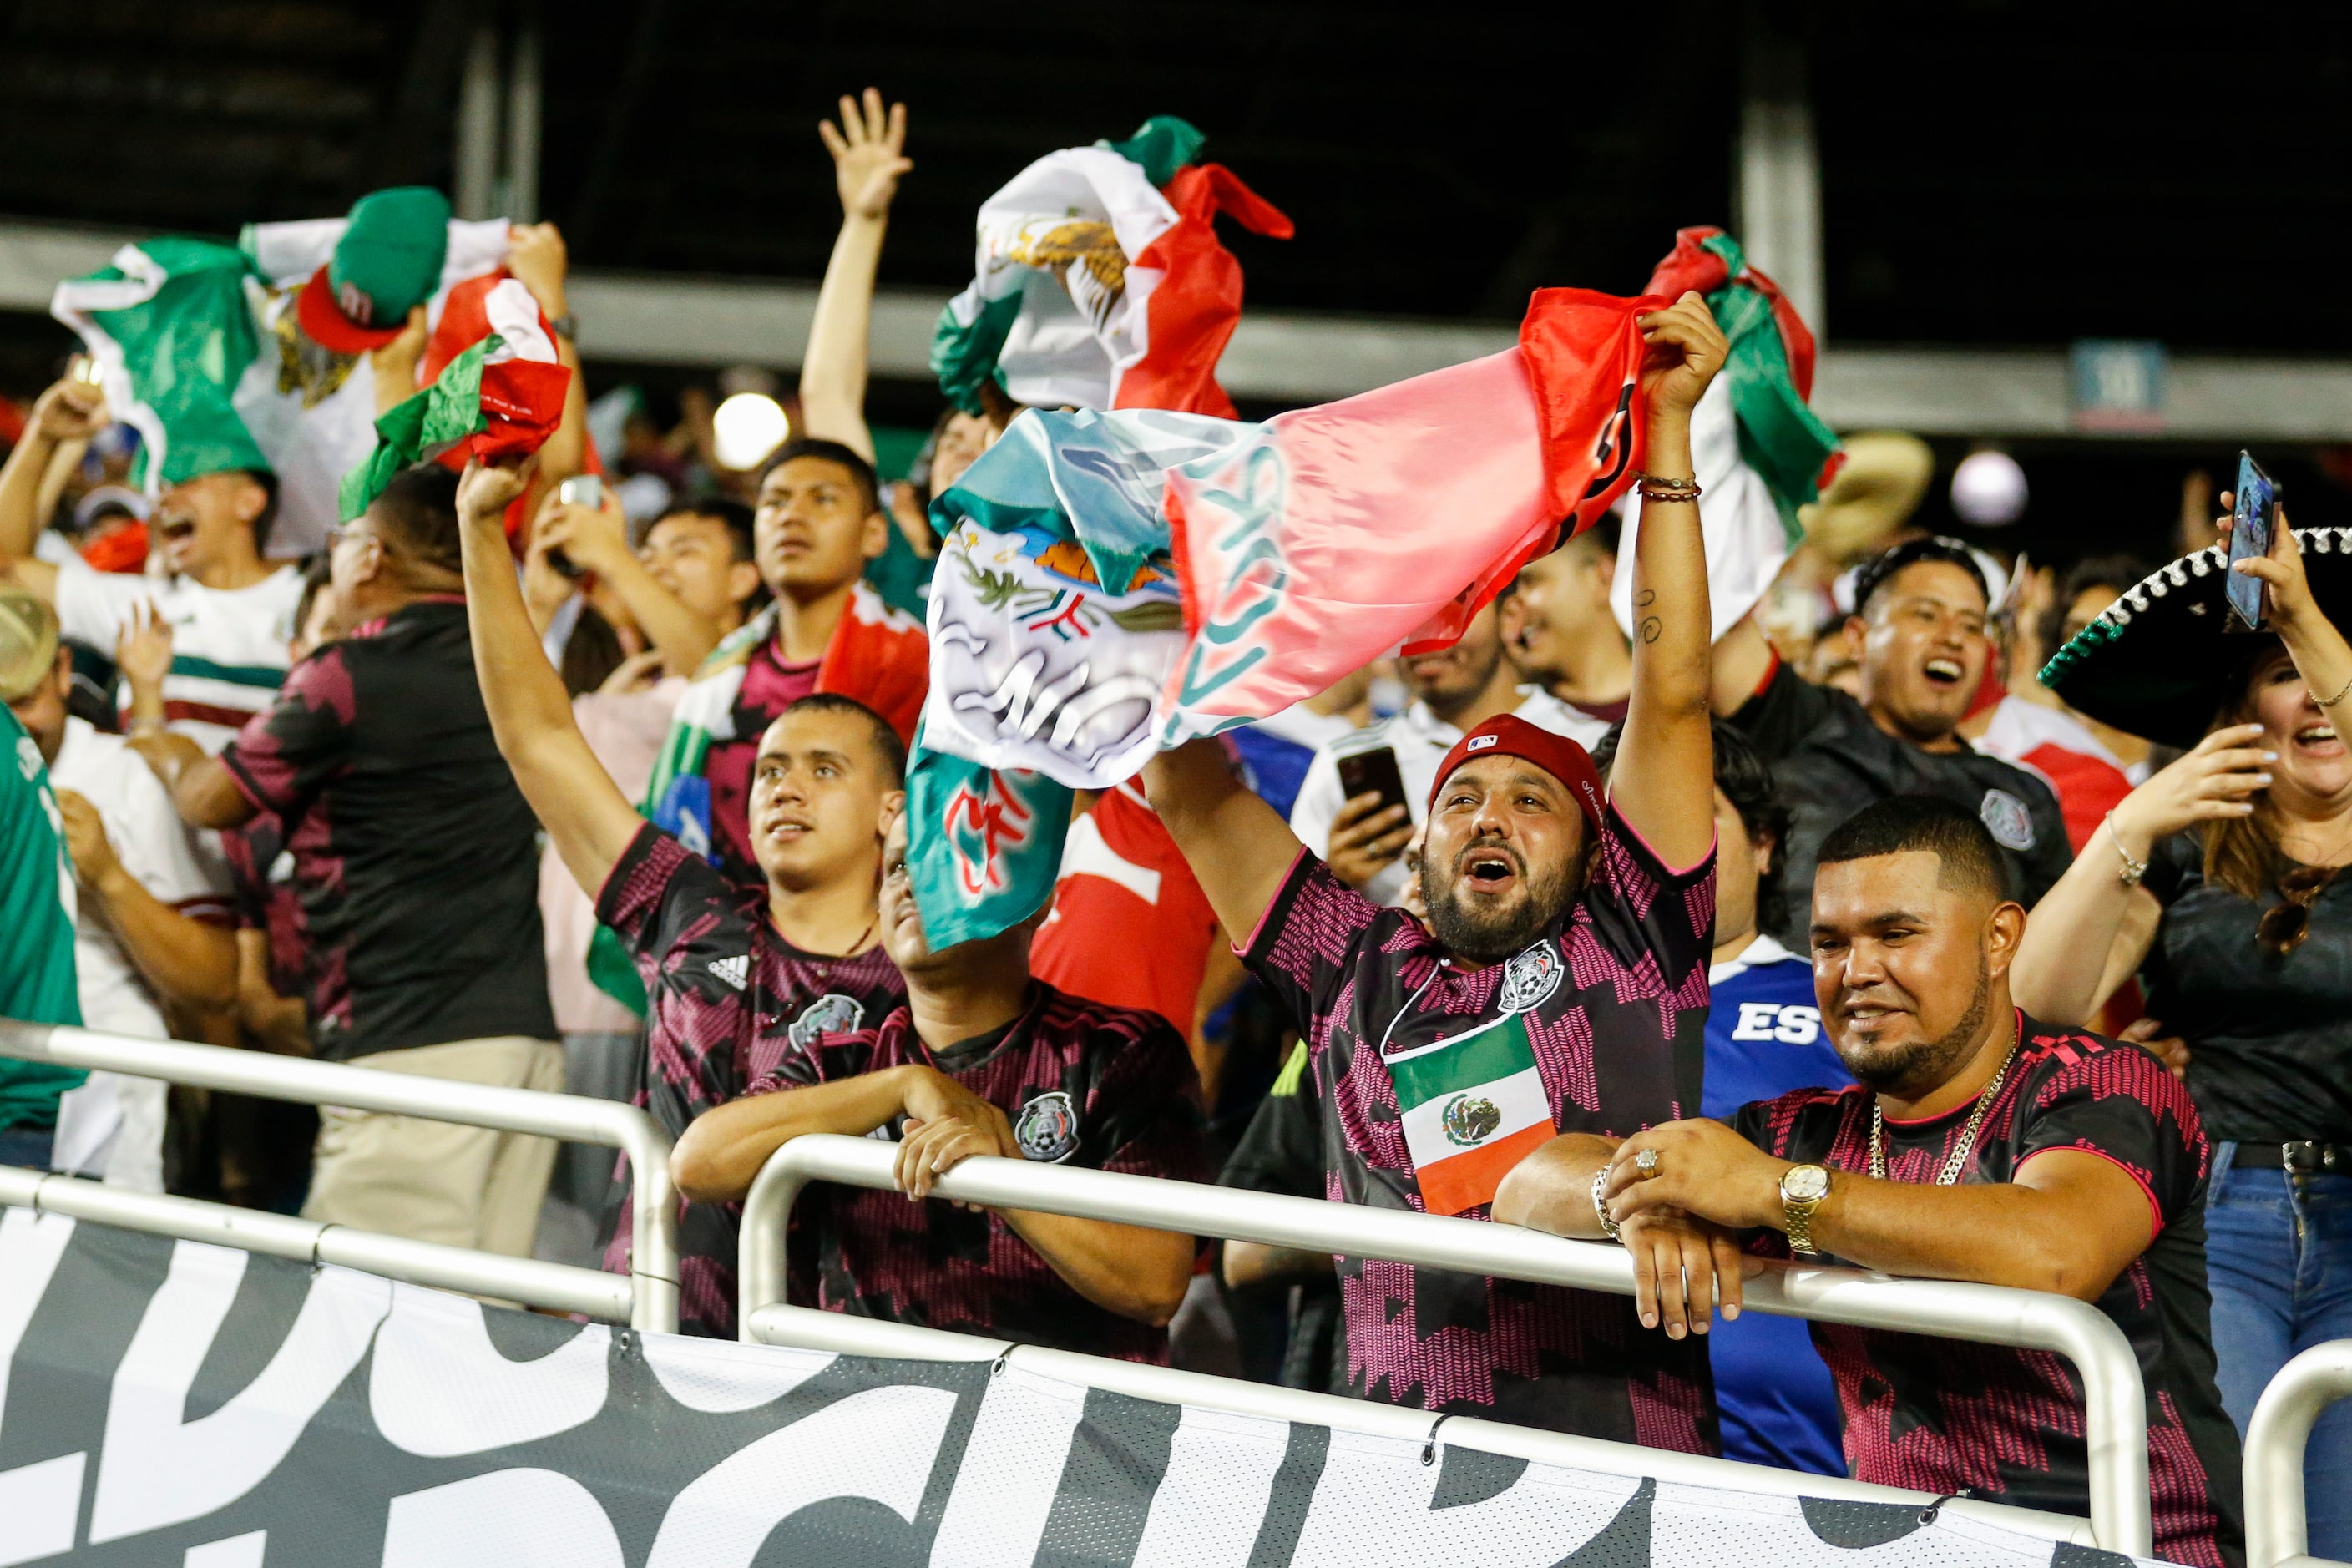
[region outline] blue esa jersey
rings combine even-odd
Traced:
[[[1710,974],[1711,1005],[1705,1037],[1704,1116],[1726,1121],[1742,1105],[1811,1086],[1839,1087],[1852,1082],[1822,1026],[1809,962],[1790,954],[1769,936],[1760,936],[1737,961],[1714,966]],[[1719,1408],[1724,1458],[1819,1474],[1844,1475],[1839,1411],[1832,1376],[1815,1351],[1805,1321],[1756,1313],[1713,1324],[1707,1338]]]

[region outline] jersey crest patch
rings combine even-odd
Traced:
[[[739,993],[744,991],[748,982],[749,953],[734,955],[714,961],[708,966],[711,974]]]
[[[1498,996],[1499,1006],[1506,1014],[1524,1012],[1536,1007],[1557,993],[1566,967],[1558,948],[1549,941],[1541,941],[1511,958],[1507,963]]]
[[[2021,852],[2032,849],[2035,843],[2035,834],[2028,806],[2016,796],[1998,787],[1986,790],[1979,807],[1980,819],[1998,843],[2006,848]]]
[[[1050,1090],[1032,1098],[1024,1106],[1013,1124],[1013,1137],[1024,1159],[1044,1163],[1058,1163],[1070,1157],[1078,1144],[1078,1118],[1071,1097],[1066,1091]]]
[[[841,994],[826,994],[804,1009],[789,1027],[788,1034],[791,1046],[804,1054],[821,1035],[855,1031],[862,1025],[864,1006],[854,998]]]

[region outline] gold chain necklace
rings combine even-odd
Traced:
[[[1968,1161],[1979,1131],[2000,1089],[2022,1039],[2014,1039],[1999,1069],[1978,1100],[1976,1107],[1963,1128],[1958,1142],[1935,1179],[1934,1185],[1953,1186]],[[1885,1143],[1883,1110],[1874,1095],[1872,1127],[1868,1152],[1870,1176],[1880,1181],[1889,1180]]]

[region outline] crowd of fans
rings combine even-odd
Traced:
[[[1862,443],[1768,605],[1711,646],[1687,420],[1725,346],[1696,295],[1645,318],[1649,430],[1633,562],[1608,521],[1528,566],[1451,648],[1381,663],[1265,723],[1169,752],[1085,806],[1049,908],[997,938],[931,949],[910,887],[903,777],[928,656],[908,595],[931,550],[923,511],[1018,412],[942,416],[907,483],[881,484],[864,415],[866,325],[906,129],[871,93],[825,129],[845,212],[800,381],[796,435],[750,474],[713,467],[705,409],[667,437],[636,416],[592,446],[583,398],[535,463],[410,469],[310,562],[272,557],[273,476],[235,468],[137,494],[97,387],[70,375],[38,395],[0,475],[0,671],[19,759],[0,802],[0,1013],[439,1077],[634,1100],[677,1139],[686,1331],[732,1335],[739,1204],[769,1153],[810,1131],[894,1139],[903,1195],[826,1189],[801,1208],[791,1289],[812,1304],[1656,1446],[2084,1512],[2082,1392],[2061,1363],[2031,1352],[1738,1314],[1757,1258],[1790,1257],[2063,1292],[2096,1304],[2130,1340],[2146,1374],[2158,1553],[2218,1568],[2239,1555],[2238,1436],[2268,1377],[2300,1347],[2352,1331],[2352,760],[2330,717],[2352,679],[2337,574],[2283,536],[2258,562],[2276,635],[2210,650],[2210,684],[2137,731],[2065,706],[2034,674],[2151,567],[2095,559],[2054,580],[1915,529]],[[625,1169],[539,1139],[331,1109],[320,1115],[0,1061],[0,1159],[489,1250],[630,1268]],[[1474,1217],[1625,1245],[1642,1284],[1636,1300],[931,1200],[938,1174],[983,1153]],[[538,230],[514,272],[567,324],[560,236]],[[2313,1550],[2352,1555],[2352,1500],[2311,1489]],[[2312,1445],[2315,1475],[2352,1468],[2352,1420],[2339,1409]],[[1624,569],[1642,618],[1628,637],[1609,605]],[[605,484],[568,485],[601,445]]]

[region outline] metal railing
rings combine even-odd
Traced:
[[[2275,1374],[2262,1394],[2248,1426],[2244,1446],[2244,1489],[2248,1568],[2272,1568],[2324,1562],[2308,1556],[2305,1452],[2315,1420],[2329,1404],[2352,1395],[2352,1338],[2319,1344],[2294,1357]]]
[[[974,1157],[939,1177],[934,1195],[996,1208],[1015,1208],[1626,1295],[1634,1291],[1631,1259],[1622,1248],[1486,1223],[993,1157]],[[2089,1303],[2049,1293],[1964,1283],[1904,1279],[1835,1268],[1791,1267],[1769,1269],[1743,1287],[1749,1310],[2055,1352],[2075,1364],[2085,1393],[2091,1534],[2105,1549],[2144,1556],[2152,1552],[2145,1391],[2136,1357],[2118,1328]],[[869,1139],[812,1134],[788,1142],[767,1162],[748,1195],[741,1228],[740,1331],[748,1341],[759,1326],[814,1335],[826,1331],[783,1314],[785,1223],[802,1188],[812,1179],[885,1190],[892,1188],[896,1147]],[[1641,1450],[1646,1473],[1662,1473],[1659,1451]],[[1806,1476],[1802,1489],[1818,1496],[1820,1478]],[[1741,1465],[1743,1476],[1776,1473]]]
[[[458,1081],[212,1046],[146,1039],[0,1019],[0,1057],[125,1074],[268,1099],[399,1115],[616,1148],[629,1158],[634,1201],[630,1276],[603,1276],[625,1291],[627,1322],[641,1330],[676,1331],[678,1308],[676,1192],[670,1171],[670,1141],[640,1108],[590,1098]],[[189,1200],[135,1194],[58,1176],[25,1182],[28,1173],[10,1172],[1,1199],[134,1228],[337,1263],[420,1283],[606,1316],[616,1314],[584,1303],[606,1300],[606,1290],[572,1278],[597,1272],[357,1231]]]

